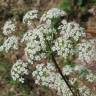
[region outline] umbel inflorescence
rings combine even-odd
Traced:
[[[27,79],[23,77],[29,76],[29,72],[33,73],[32,74],[32,78],[35,80],[35,84],[45,86],[50,88],[56,91],[58,96],[73,96],[73,95],[70,89],[64,81],[61,75],[56,68],[55,63],[52,57],[54,57],[58,64],[60,68],[61,72],[64,76],[69,76],[66,79],[70,84],[78,89],[79,93],[80,96],[95,96],[94,89],[93,87],[93,91],[87,84],[96,83],[96,77],[92,70],[89,69],[85,66],[91,64],[96,61],[96,40],[94,39],[88,39],[84,30],[81,26],[74,21],[70,22],[63,18],[66,18],[67,14],[66,12],[60,9],[56,8],[52,8],[46,12],[40,17],[39,12],[38,10],[31,10],[29,11],[24,15],[22,23],[27,26],[27,32],[20,36],[14,34],[16,31],[16,21],[12,20],[7,21],[4,26],[3,29],[3,33],[7,39],[6,38],[3,44],[2,44],[0,48],[0,52],[7,53],[11,51],[16,51],[20,49],[20,44],[26,46],[22,48],[25,54],[23,54],[26,59],[26,62],[23,58],[18,58],[16,62],[13,66],[11,70],[11,76],[14,81],[18,81],[22,83]],[[83,63],[82,64],[78,62],[74,62],[78,60]],[[34,68],[31,70],[30,66]],[[82,81],[85,81],[86,79],[86,84]]]

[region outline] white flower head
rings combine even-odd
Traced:
[[[24,83],[24,75],[28,75],[28,70],[27,66],[28,68],[28,63],[24,63],[22,60],[17,60],[15,64],[13,66],[11,70],[11,76],[14,81],[18,81],[22,83]]]
[[[18,37],[14,36],[9,37],[7,40],[5,40],[3,44],[0,48],[2,48],[2,51],[5,51],[7,53],[11,50],[17,50],[18,48]]]
[[[15,32],[16,30],[16,26],[15,21],[9,20],[5,22],[3,29],[3,34],[7,36]]]
[[[42,59],[45,59],[46,57],[46,41],[45,43],[46,40],[51,41],[53,40],[53,35],[51,35],[57,31],[53,28],[52,28],[49,26],[42,24],[38,26],[36,26],[38,27],[24,34],[23,39],[22,38],[21,42],[25,42],[26,43],[25,54],[28,59],[28,62],[39,61]]]
[[[42,15],[44,16],[42,16],[40,21],[45,21],[54,19],[59,17],[66,16],[66,12],[58,8],[53,8],[49,10],[44,14]]]
[[[26,34],[25,32],[25,36],[23,38],[23,42],[25,39],[26,43],[25,54],[28,59],[29,60],[27,61],[32,63],[34,61],[38,61],[42,59],[42,58],[46,58],[46,56],[44,52],[43,52],[46,48],[45,41],[42,30],[41,28],[35,28],[30,34],[30,32]]]
[[[60,37],[56,39],[55,44],[52,48],[53,51],[55,52],[56,51],[58,55],[62,57],[66,60],[69,56],[73,56],[74,54],[73,46],[71,41],[70,40],[66,40],[64,37]]]
[[[24,23],[30,24],[30,21],[38,18],[38,10],[32,10],[28,11],[24,16],[23,19],[23,23]]]
[[[86,63],[87,62],[89,64],[93,62],[94,61],[96,61],[96,48],[93,40],[88,40],[90,41],[83,40],[83,42],[79,44],[79,48],[78,46],[79,52],[79,60],[81,60],[81,61]]]
[[[82,39],[80,38],[84,38],[86,35],[84,31],[84,28],[80,27],[80,25],[75,22],[68,22],[65,20],[64,19],[61,23],[63,24],[61,25],[60,25],[58,29],[60,30],[60,34],[64,36],[64,38],[74,40],[76,42],[80,40]]]

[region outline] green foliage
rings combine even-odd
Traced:
[[[0,88],[3,88],[1,89],[0,90],[0,96],[16,96],[12,94],[14,93],[12,93],[8,92],[10,93],[6,92],[5,94],[5,90],[8,88],[4,89],[7,85],[8,86],[10,86],[6,83],[10,82],[9,77],[10,79],[10,71],[11,65],[8,61],[3,59],[4,58],[1,58],[3,56],[0,56],[0,80],[1,85]],[[4,87],[4,88],[2,87],[3,85]],[[0,55],[1,55],[1,54],[0,53]],[[4,83],[1,83],[2,82]]]
[[[66,12],[72,10],[70,9],[71,7],[71,0],[62,0],[58,6],[56,7],[58,7],[66,11]],[[79,5],[81,11],[82,11],[86,10],[86,6],[85,6],[88,2],[85,3],[84,6],[80,6],[83,4],[83,0],[77,0],[77,5]],[[96,4],[96,0],[90,0],[90,4],[91,3],[95,5]]]
[[[0,58],[0,78],[2,76],[4,79],[6,77],[5,74],[8,76],[9,71],[12,65],[13,64],[9,64],[11,63],[6,60],[1,60]]]
[[[93,3],[96,4],[96,0],[92,0]]]
[[[14,92],[10,92],[9,91],[8,96],[16,96]]]
[[[70,0],[62,0],[62,2],[57,6],[60,8],[66,11],[69,11],[70,9]]]

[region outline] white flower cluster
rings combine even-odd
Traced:
[[[53,28],[52,28],[49,26],[42,24],[40,26],[36,26],[38,27],[34,29],[29,31],[30,32],[25,33],[21,41],[21,42],[25,42],[26,43],[25,54],[28,60],[28,62],[33,63],[33,61],[37,61],[43,59],[41,58],[46,58],[46,53],[45,55],[46,49],[46,44],[45,40],[51,40],[52,42],[53,38],[53,33],[54,33],[57,31]]]
[[[54,74],[52,73],[55,71],[56,71],[54,66],[52,65],[54,64],[49,63],[45,64],[41,63],[42,64],[38,64],[37,63],[36,68],[35,72],[34,70],[32,74],[34,78],[36,75],[36,81],[35,82],[36,84],[40,84],[41,81],[42,83],[42,85],[49,86],[49,82],[50,84],[51,86],[51,84],[54,80],[54,75],[53,77]],[[52,71],[53,71],[53,72],[52,72]]]
[[[3,34],[7,36],[15,32],[16,30],[16,25],[14,21],[10,20],[9,20],[5,22],[3,29]]]
[[[53,33],[56,33],[56,31],[53,27],[52,29],[51,26],[46,25],[48,24],[44,25],[46,24],[42,24],[36,27],[36,28],[32,30],[27,30],[29,31],[24,34],[22,39],[21,42],[26,42],[26,43],[30,42],[32,38],[37,39],[35,38],[36,36],[35,37],[32,35],[36,35],[36,33],[39,37],[40,38],[44,39],[45,37],[43,36],[46,36],[46,39],[49,40],[52,38]]]
[[[36,66],[36,71],[35,69],[32,73],[32,75],[36,81],[34,82],[37,84],[49,87],[56,90],[58,95],[61,96],[72,96],[72,94],[64,81],[59,73],[57,73],[57,71],[52,63],[48,63],[48,61],[46,64],[42,63],[41,64],[37,64],[38,61],[42,61],[45,59],[49,60],[47,58],[47,57],[50,53],[49,46],[52,50],[59,57],[64,57],[59,59],[63,59],[64,61],[76,59],[72,57],[74,56],[78,56],[81,61],[89,63],[89,62],[94,61],[96,60],[96,48],[95,43],[91,40],[86,40],[86,33],[85,35],[84,30],[79,24],[78,24],[75,22],[67,22],[66,20],[62,20],[62,22],[59,22],[59,18],[63,16],[66,16],[66,13],[62,10],[57,8],[53,8],[49,10],[40,18],[41,21],[39,26],[36,26],[36,28],[32,28],[32,30],[29,30],[24,34],[22,40],[21,38],[21,43],[24,43],[26,46],[24,50],[25,54],[24,54],[27,59],[28,62],[26,63],[21,60],[17,60],[17,61],[13,66],[11,70],[11,75],[14,81],[18,81],[22,83],[24,83],[24,76],[28,75],[28,63],[34,64],[35,62]],[[12,33],[16,31],[16,28],[15,23],[10,20],[6,22],[3,29],[3,34],[9,36],[11,35],[11,37],[8,37],[8,38],[0,48],[0,51],[4,51],[3,50],[7,53],[12,49],[18,49],[18,40],[19,38],[15,36],[12,36]],[[80,73],[85,80],[91,82],[96,82],[96,76],[90,71],[87,70],[87,69],[82,65],[69,65],[65,64],[61,70],[64,75],[77,75],[77,73]],[[30,27],[31,27],[33,23],[36,23],[33,21],[38,19],[38,10],[30,10],[32,11],[28,11],[23,18],[23,22],[24,24],[28,24],[32,23]],[[81,93],[85,96],[89,95],[90,96],[90,90],[82,87],[83,88],[79,88],[80,92]],[[77,80],[77,76],[76,78],[72,78],[70,77],[71,80],[69,80],[73,85],[76,80]],[[58,25],[56,29],[54,24],[57,20],[59,25],[60,23],[61,25],[60,26]],[[89,73],[83,74],[85,70],[89,71],[87,72]],[[83,38],[85,41],[81,42]],[[47,44],[50,43],[49,45]],[[49,51],[49,54],[46,53],[48,53]]]
[[[37,61],[39,61],[45,58],[46,58],[46,54],[43,52],[41,51],[43,51],[40,45],[39,47],[39,44],[41,43],[34,41],[34,43],[30,42],[32,43],[27,43],[27,47],[25,49],[25,55],[27,58],[28,62],[32,64]]]
[[[28,70],[27,66],[28,68],[28,63],[24,63],[22,60],[17,60],[17,61],[13,66],[11,70],[11,76],[14,81],[18,81],[19,82],[24,83],[24,75],[28,75]]]
[[[26,39],[24,40],[28,43],[26,43],[25,54],[28,60],[28,62],[33,63],[33,61],[38,61],[42,59],[42,58],[46,58],[45,52],[44,52],[46,48],[45,41],[43,34],[43,32],[37,28],[35,29],[30,33],[26,34],[25,32],[25,36],[26,35],[23,40]]]
[[[42,24],[37,27],[40,32],[43,33],[44,38],[45,40],[49,40],[52,41],[53,39],[53,34],[56,34],[56,29],[51,26],[47,24]]]
[[[58,73],[56,73],[56,70],[54,66],[52,65],[54,64],[48,63],[46,64],[40,64],[36,66],[36,70],[34,72],[33,70],[32,76],[33,74],[33,78],[34,76],[36,80],[35,83],[40,85],[47,86],[48,87],[56,90],[58,95],[63,96],[72,96],[72,94],[68,88],[66,84],[62,79],[61,75]]]
[[[28,11],[24,16],[23,19],[23,23],[28,23],[26,24],[30,23],[30,21],[38,18],[38,10],[32,10]]]
[[[79,60],[81,60],[83,62],[89,63],[87,64],[94,62],[92,61],[96,61],[96,47],[94,43],[94,40],[86,40],[88,41],[84,40],[83,41],[83,42],[79,44],[78,51],[79,49]]]
[[[57,52],[58,55],[63,57],[65,60],[69,58],[74,55],[74,51],[73,46],[71,40],[67,40],[63,37],[60,37],[55,40],[55,44],[52,48],[52,50]]]
[[[10,36],[12,37],[8,37],[8,39],[4,41],[3,45],[1,46],[0,47],[1,50],[0,51],[5,51],[7,53],[11,50],[13,49],[16,50],[18,49],[18,37],[14,36]]]
[[[65,20],[64,19],[61,23],[63,24],[61,25],[60,25],[58,29],[60,30],[60,34],[64,36],[64,39],[68,40],[67,39],[73,40],[77,42],[77,41],[82,40],[80,39],[86,36],[84,30],[84,28],[80,27],[80,25],[75,22],[69,22],[69,23]]]
[[[57,52],[58,55],[61,56],[66,60],[69,58],[72,58],[73,55],[76,55],[76,45],[78,44],[78,40],[80,42],[82,38],[83,38],[87,35],[84,33],[84,29],[81,27],[80,26],[80,25],[74,22],[69,22],[69,23],[65,20],[64,19],[61,23],[61,24],[58,28],[60,32],[60,37],[55,40],[55,44],[52,49],[53,49],[54,52]]]
[[[56,73],[56,70],[54,66],[52,65],[54,64],[48,63],[46,64],[40,64],[36,65],[36,69],[35,72],[34,70],[32,74],[35,79],[36,79],[35,82],[36,84],[41,85],[57,90],[57,94],[61,96],[72,96],[72,94],[66,84],[63,80],[59,73]],[[69,66],[71,65],[66,65],[63,69],[63,71],[62,69],[64,75],[70,75],[72,73],[77,72],[75,71],[82,72],[80,71],[87,69],[83,67],[85,66],[78,65],[73,67]],[[90,94],[92,93],[90,89],[85,86],[79,86],[80,95],[81,94],[84,96],[94,96]],[[79,79],[74,78],[72,79],[71,77],[70,81],[72,84],[76,81]],[[96,76],[95,77],[93,75],[93,77],[90,77],[86,79],[89,80],[87,79],[91,80],[89,82],[92,80],[93,83],[93,78],[94,77],[95,80],[96,80],[95,78]],[[84,76],[87,77],[87,76],[88,75]]]
[[[62,10],[57,8],[53,8],[49,10],[44,14],[43,15],[41,18],[41,21],[45,21],[50,20],[64,16],[66,16],[66,12],[65,12]]]

